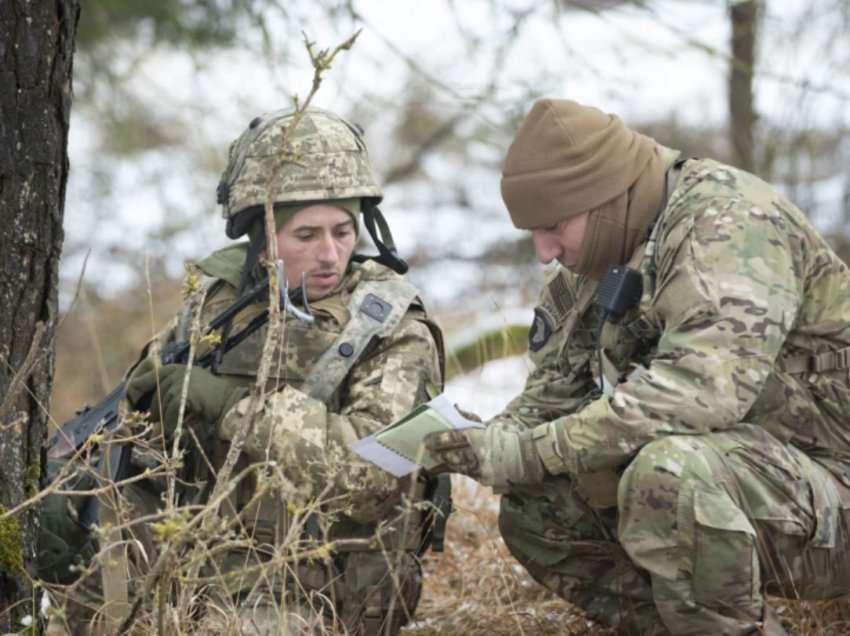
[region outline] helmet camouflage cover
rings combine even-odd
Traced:
[[[372,174],[366,147],[359,130],[352,124],[330,112],[311,108],[304,112],[296,128],[290,132],[284,149],[284,135],[293,117],[292,111],[277,111],[254,118],[244,133],[230,145],[228,164],[220,180],[217,191],[218,202],[222,204],[224,218],[228,220],[228,236],[238,239],[247,229],[244,223],[233,223],[234,217],[246,209],[265,205],[271,187],[273,203],[289,203],[363,197],[381,200],[382,193]]]

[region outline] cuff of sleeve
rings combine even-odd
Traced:
[[[532,437],[535,448],[544,466],[548,472],[554,475],[561,474],[568,472],[568,467],[566,463],[564,454],[558,439],[554,421],[539,425],[532,430]]]
[[[225,402],[222,412],[222,419],[236,406],[244,401],[246,402],[243,410],[247,410],[247,402],[246,398],[250,397],[250,390],[244,386],[233,390],[228,396]]]
[[[251,412],[252,394],[250,387],[241,387],[233,390],[226,402],[218,429],[218,434],[219,438],[226,441],[230,441],[234,439],[236,431],[241,427],[246,426],[251,417],[262,412],[264,406],[261,402],[255,411]]]
[[[244,396],[226,409],[218,428],[218,435],[220,439],[228,441],[232,440],[235,436],[236,430],[238,430],[249,414],[250,402],[251,398],[249,394]]]
[[[248,395],[235,403],[224,417],[219,430],[219,438],[232,442],[238,429],[249,426],[253,421],[253,428],[242,449],[250,457],[265,458],[268,450],[275,459],[288,462],[293,466],[299,465],[297,453],[302,452],[306,458],[308,448],[311,458],[325,447],[327,424],[327,409],[323,403],[292,387],[286,385],[282,390],[268,395],[255,414],[251,412],[252,395]]]

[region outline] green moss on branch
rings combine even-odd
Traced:
[[[20,527],[16,518],[10,517],[5,519],[0,520],[0,573],[10,577],[17,576],[23,572],[23,560]],[[0,517],[8,510],[4,506],[0,505]]]

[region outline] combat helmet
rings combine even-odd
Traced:
[[[407,265],[397,254],[389,227],[378,207],[383,195],[373,176],[362,131],[359,127],[328,111],[312,108],[302,113],[297,125],[289,134],[284,147],[284,135],[295,114],[290,110],[279,110],[256,117],[229,148],[228,163],[217,187],[217,199],[226,222],[226,235],[234,240],[245,235],[258,218],[262,218],[270,187],[273,191],[272,199],[275,204],[315,202],[331,199],[360,198],[365,225],[379,252],[375,259],[401,273],[407,271]],[[259,237],[252,236],[243,274],[251,271],[266,241],[263,234]]]

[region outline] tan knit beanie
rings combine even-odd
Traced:
[[[655,141],[627,128],[617,116],[567,100],[543,99],[535,103],[518,131],[505,159],[501,184],[502,195],[514,225],[521,229],[549,227],[569,218],[597,208],[623,194],[633,185],[652,157]]]

